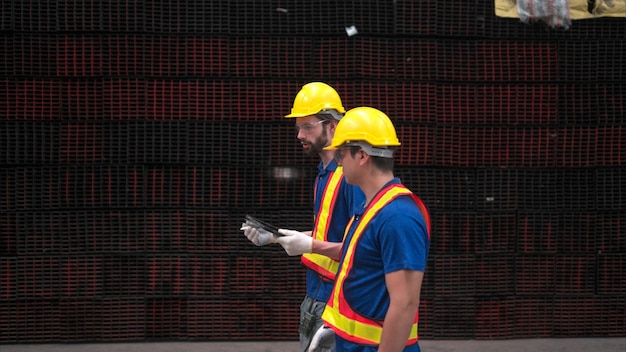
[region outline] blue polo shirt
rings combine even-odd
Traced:
[[[365,316],[383,321],[390,305],[390,300],[385,281],[385,274],[401,270],[425,271],[430,242],[426,222],[420,210],[411,197],[407,196],[400,196],[384,206],[370,222],[361,235],[353,256],[353,263],[350,273],[346,278],[343,287],[343,294],[350,307],[355,311]],[[377,347],[368,347],[356,345],[337,336],[337,350],[346,351],[376,351]],[[365,209],[361,208],[356,214],[356,218],[347,234],[346,241],[350,241]],[[405,351],[419,351],[419,344],[405,348]],[[400,180],[396,178],[389,183],[399,184]],[[345,253],[342,253],[342,262]]]
[[[354,213],[363,206],[365,197],[360,188],[347,183],[344,178],[338,186],[339,190],[330,220],[329,231],[326,238],[331,242],[342,242],[346,225]],[[306,294],[320,301],[326,302],[331,293],[335,282],[326,281],[321,279],[319,274],[308,268],[306,270]],[[320,211],[323,194],[332,172],[337,169],[337,164],[333,159],[325,169],[322,162],[318,166],[318,172],[315,193],[314,213],[316,218]]]

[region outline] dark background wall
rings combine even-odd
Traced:
[[[0,2],[0,343],[63,341],[109,341],[155,339],[297,339],[298,311],[303,292],[303,271],[297,258],[287,257],[280,247],[257,249],[238,230],[244,214],[252,213],[287,228],[306,229],[312,225],[312,185],[317,159],[303,158],[291,122],[283,119],[302,83],[324,80],[337,88],[348,108],[364,105],[380,108],[394,120],[403,145],[397,156],[397,174],[431,208],[434,235],[421,305],[420,333],[423,338],[502,338],[564,336],[623,336],[625,323],[626,263],[626,23],[624,17],[574,21],[569,31],[494,17],[493,1],[305,1],[105,0],[55,1],[17,0]],[[359,34],[348,37],[344,27],[355,25]],[[288,172],[296,176],[290,179],[275,177]]]

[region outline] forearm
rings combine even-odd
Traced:
[[[385,318],[381,340],[378,351],[381,352],[389,352],[402,351],[408,341],[415,315],[418,307],[414,305],[407,306],[392,303],[390,306]]]
[[[385,274],[386,285],[389,293],[390,301],[389,308],[385,317],[379,350],[381,352],[389,352],[402,351],[410,336],[413,323],[419,308],[420,300],[421,283],[423,279],[423,272],[419,271],[405,270]]]
[[[313,253],[323,255],[337,260],[340,258],[342,243],[330,242],[317,240],[313,240]]]

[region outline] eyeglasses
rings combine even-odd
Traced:
[[[340,147],[335,150],[335,154],[334,159],[338,164],[344,157],[347,150],[351,151],[351,153],[360,150],[361,146],[347,146],[345,147]]]
[[[307,133],[311,132],[316,126],[323,123],[328,122],[328,120],[319,120],[319,121],[311,123],[306,123],[299,125],[295,125],[295,128],[298,133],[301,129],[302,130]]]

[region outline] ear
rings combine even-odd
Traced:
[[[355,156],[359,161],[359,165],[364,165],[369,159],[370,157],[371,156],[361,149],[356,153],[359,154]]]
[[[334,120],[330,120],[329,124],[328,122],[329,130],[330,132],[334,134],[336,127],[338,123],[338,121]]]

